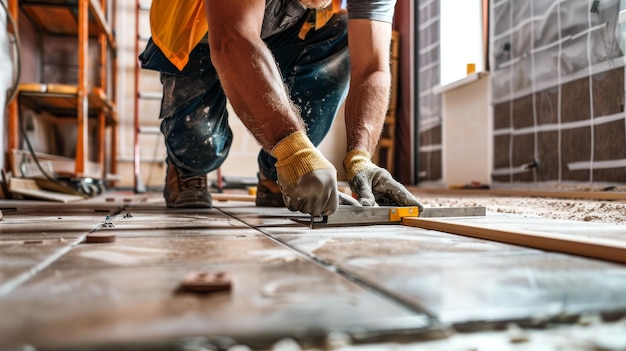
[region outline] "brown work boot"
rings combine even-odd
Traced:
[[[167,166],[166,184],[164,190],[164,197],[168,208],[210,208],[212,204],[212,198],[208,191],[207,180],[207,175],[193,176],[183,176],[169,160]]]
[[[274,181],[267,179],[263,179],[263,177],[259,176],[257,187],[256,197],[255,202],[256,206],[263,207],[286,207],[278,184]]]

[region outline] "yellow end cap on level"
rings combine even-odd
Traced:
[[[410,207],[394,207],[389,210],[390,216],[390,221],[393,222],[398,222],[402,220],[402,218],[407,217],[417,217],[420,215],[419,208],[414,206]]]

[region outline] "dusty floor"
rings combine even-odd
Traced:
[[[457,195],[435,195],[416,192],[419,198],[425,206],[442,206],[446,207],[461,206],[484,206],[489,211],[527,216],[538,216],[546,218],[613,224],[626,224],[626,201],[589,200],[583,199],[557,199],[498,196],[498,197],[474,195],[461,196]]]
[[[138,195],[114,191],[101,197],[70,205],[36,201],[0,201],[4,217],[0,225],[0,350],[216,350],[389,350],[515,350],[626,350],[626,269],[625,265],[399,225],[352,226],[313,229],[290,220],[295,214],[284,209],[259,208],[248,202],[220,201],[210,210],[166,210],[160,194]],[[626,242],[624,201],[551,200],[473,195],[417,194],[426,206],[487,206],[487,216],[447,220],[452,222],[598,238],[618,243]],[[191,270],[225,271],[234,279],[231,292],[202,295],[176,293],[182,278]],[[115,234],[115,243],[85,244],[87,234]]]

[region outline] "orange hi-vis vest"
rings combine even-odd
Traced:
[[[150,23],[152,39],[172,64],[182,71],[189,59],[188,55],[203,38],[208,29],[203,0],[190,1],[186,0],[153,0],[150,13]],[[303,39],[307,32],[312,28],[318,29],[325,25],[332,16],[340,10],[342,0],[332,0],[332,4],[325,8],[316,10],[315,24],[305,22],[299,35]]]

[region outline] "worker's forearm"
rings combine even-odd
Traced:
[[[362,79],[352,79],[349,93],[346,102],[346,110],[345,112],[348,150],[357,149],[363,149],[368,151],[373,154],[380,137],[385,117],[388,107],[391,77],[389,72],[377,71],[368,75]]]
[[[304,129],[303,124],[292,104],[270,51],[261,40],[241,40],[236,43],[231,42],[212,49],[211,58],[220,78],[221,83],[234,110],[237,115],[265,150],[271,150],[281,139],[295,131]]]

